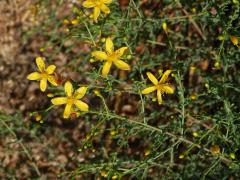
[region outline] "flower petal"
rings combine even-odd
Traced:
[[[72,84],[68,81],[67,81],[64,86],[65,92],[66,93],[68,97],[72,96],[73,92],[73,88]]]
[[[109,36],[106,40],[106,51],[110,54],[112,54],[114,50],[114,47],[113,42]]]
[[[113,61],[113,62],[119,69],[126,70],[130,70],[131,69],[129,65],[123,61],[121,60],[116,59],[116,60]]]
[[[45,65],[44,61],[42,57],[37,57],[36,59],[36,63],[40,72],[43,72],[45,69]]]
[[[158,104],[162,104],[162,94],[160,90],[157,90],[157,94]]]
[[[32,73],[27,76],[28,81],[29,80],[40,80],[41,78],[41,74],[37,72],[34,72]]]
[[[104,4],[103,4],[100,6],[100,10],[106,14],[109,14],[110,13],[110,9]]]
[[[54,65],[49,65],[46,70],[47,74],[53,74],[54,70],[55,72],[56,66]]]
[[[156,86],[152,86],[147,88],[146,87],[143,91],[142,89],[142,94],[148,94],[156,90],[157,89]]]
[[[100,9],[97,7],[94,8],[93,17],[96,22],[100,14]]]
[[[166,70],[162,76],[159,82],[160,84],[161,82],[161,84],[166,82],[170,73],[173,71],[171,70]]]
[[[89,108],[87,104],[80,100],[77,100],[77,102],[76,100],[74,104],[82,111],[86,111],[84,112],[88,111],[88,107]]]
[[[128,48],[129,47],[121,47],[123,48],[119,48],[119,49],[115,51],[118,57],[121,57],[125,52]]]
[[[172,94],[174,93],[174,88],[172,86],[168,85],[163,85],[162,90],[163,93]]]
[[[112,3],[112,0],[102,0],[103,3],[108,4]]]
[[[48,81],[54,86],[58,86],[55,76],[51,75],[48,76]]]
[[[93,8],[95,5],[93,1],[91,0],[87,0],[83,2],[82,6],[86,8]]]
[[[67,98],[65,97],[56,97],[58,98],[54,98],[51,100],[52,104],[56,105],[60,105],[68,103],[67,102]]]
[[[47,85],[47,79],[45,78],[43,79],[41,79],[40,82],[40,89],[43,93],[46,89]]]
[[[92,51],[92,56],[99,60],[106,60],[108,57],[106,53],[102,51],[94,51],[93,53]]]
[[[151,72],[148,72],[146,73],[150,81],[155,85],[159,84],[158,83],[158,80],[157,79]]]
[[[105,76],[109,73],[112,63],[111,61],[107,61],[103,66],[102,73],[103,76]]]
[[[75,98],[78,99],[82,98],[86,93],[87,89],[87,87],[82,87],[78,88],[75,92]]]
[[[72,104],[66,104],[64,111],[63,117],[66,118],[68,118],[70,116],[71,112]]]

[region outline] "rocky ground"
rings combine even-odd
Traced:
[[[68,127],[56,119],[53,123],[47,126],[55,126],[54,130],[50,130],[42,124],[37,138],[23,127],[30,128],[32,120],[29,116],[29,112],[38,110],[46,106],[48,102],[47,97],[42,94],[39,90],[38,83],[31,83],[25,77],[34,70],[34,60],[39,52],[39,44],[38,40],[24,41],[22,33],[32,26],[32,15],[31,8],[34,1],[26,0],[1,0],[0,3],[0,111],[11,116],[6,116],[1,115],[1,119],[9,120],[9,124],[1,124],[1,129],[9,128],[11,130],[5,132],[4,129],[0,135],[0,175],[1,179],[13,177],[22,179],[32,177],[42,177],[55,178],[63,169],[76,167],[76,162],[83,161],[84,157],[76,155],[77,149],[70,149],[73,141],[79,143],[80,130],[83,126],[82,122],[78,123]],[[67,137],[60,139],[56,138],[61,132],[64,126]],[[17,113],[20,112],[24,117],[19,119]],[[48,148],[54,148],[49,152]],[[74,160],[70,160],[74,157]]]

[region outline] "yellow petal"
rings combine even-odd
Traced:
[[[68,103],[67,102],[67,98],[65,97],[56,97],[58,98],[54,98],[51,100],[52,104],[56,105],[60,105]]]
[[[45,78],[41,80],[40,83],[40,89],[43,93],[46,89],[47,85],[47,79]]]
[[[100,14],[100,9],[97,7],[94,8],[93,17],[96,22]]]
[[[32,73],[27,76],[28,81],[29,80],[40,80],[41,78],[41,74],[37,72],[34,72]]]
[[[130,70],[130,66],[128,64],[121,60],[114,60],[113,62],[119,69],[126,70]]]
[[[162,76],[159,82],[160,84],[161,82],[161,84],[166,82],[170,73],[173,71],[169,70],[166,70]]]
[[[72,104],[66,104],[66,106],[64,110],[64,115],[63,116],[64,118],[68,118],[70,116],[71,112]]]
[[[123,55],[128,48],[129,47],[123,47],[121,48],[120,48],[117,50],[116,51],[117,56],[120,57]]]
[[[150,81],[155,85],[157,85],[158,84],[158,80],[157,79],[151,72],[147,72],[147,75]]]
[[[157,89],[156,86],[152,86],[147,88],[146,87],[143,91],[142,89],[142,94],[148,94],[156,90]]]
[[[82,111],[86,111],[84,112],[88,111],[88,107],[89,108],[87,104],[79,100],[77,100],[76,102],[75,100],[75,105]]]
[[[106,51],[110,54],[112,54],[114,50],[114,46],[112,41],[111,38],[107,38],[106,41]]]
[[[45,65],[44,61],[42,57],[37,57],[36,59],[36,63],[40,72],[43,72],[45,69]]]
[[[105,76],[109,73],[111,65],[112,65],[112,62],[108,61],[104,64],[102,71],[102,75]]]
[[[83,7],[87,8],[91,8],[95,6],[96,5],[92,2],[94,1],[89,0],[85,0],[87,1],[84,1],[82,5],[83,5]]]
[[[100,6],[100,10],[106,14],[109,14],[110,13],[110,9],[104,4],[103,4]]]
[[[92,56],[99,60],[106,60],[108,57],[106,53],[101,51],[94,51],[93,53],[92,51]]]
[[[162,90],[163,93],[172,94],[174,93],[174,88],[169,85],[163,85]]]
[[[157,90],[157,94],[158,104],[162,104],[162,95],[160,90]]]
[[[47,73],[49,74],[53,74],[54,70],[55,72],[56,66],[54,65],[49,65],[46,70]]]
[[[87,90],[87,87],[80,87],[80,88],[76,90],[75,94],[75,98],[78,99],[82,98],[85,94]]]
[[[48,76],[48,81],[54,86],[58,86],[55,76],[51,75]]]
[[[73,88],[72,84],[68,81],[67,81],[64,86],[65,92],[66,93],[68,97],[72,96],[73,90]]]
[[[112,0],[102,0],[103,3],[108,4],[112,3]]]

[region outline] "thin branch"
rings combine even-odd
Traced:
[[[202,149],[207,152],[210,153],[211,151],[209,149],[205,148],[200,145],[193,142],[189,140],[184,138],[184,137],[176,135],[170,132],[164,132],[160,129],[156,127],[143,123],[142,124],[142,120],[137,119],[135,120],[127,118],[117,115],[111,114],[109,114],[108,113],[108,117],[117,119],[129,122],[130,123],[136,124],[146,128],[148,130],[155,131],[159,133],[164,134],[170,137],[190,145],[197,148]],[[223,162],[227,164],[232,162],[232,161],[228,159],[223,156],[219,156],[220,160]],[[91,114],[103,115],[107,116],[107,114],[101,113],[102,112],[92,111],[87,112]]]
[[[189,14],[183,7],[181,3],[179,2],[177,3],[180,8],[182,8],[183,13],[190,18],[189,19],[189,20],[193,25],[195,29],[200,36],[205,42],[206,38],[203,33],[199,26],[197,24],[194,20]]]

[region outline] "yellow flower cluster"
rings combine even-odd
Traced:
[[[87,90],[87,87],[81,87],[74,92],[73,86],[72,86],[71,82],[67,81],[64,86],[66,97],[57,97],[52,99],[51,102],[55,105],[61,105],[66,104],[63,117],[68,119],[70,115],[73,111],[74,113],[73,105],[74,105],[79,109],[82,111],[88,111],[88,105],[82,101],[80,100],[85,94]],[[36,59],[36,63],[38,67],[39,72],[34,72],[28,75],[27,78],[29,80],[39,80],[40,82],[40,90],[44,92],[46,92],[45,91],[47,87],[47,81],[49,81],[52,85],[57,86],[58,86],[56,78],[54,75],[54,70],[55,72],[56,67],[55,65],[51,65],[46,68],[45,65],[44,61],[42,57],[37,57]]]
[[[86,103],[80,100],[86,93],[88,87],[81,87],[75,90],[74,90],[73,86],[70,81],[66,81],[64,85],[64,89],[66,96],[62,97],[57,97],[53,98],[55,96],[48,92],[47,96],[52,98],[51,103],[54,105],[65,105],[65,109],[63,115],[64,118],[69,118],[72,113],[75,113],[76,109],[86,112],[88,111],[89,107]],[[118,68],[122,70],[130,71],[131,69],[130,65],[123,61],[123,56],[128,49],[128,47],[122,47],[115,50],[113,40],[109,37],[105,39],[105,47],[104,51],[94,51],[91,53],[92,57],[99,61],[103,61],[102,76],[105,77],[109,74],[111,67],[114,64]],[[38,68],[38,72],[34,72],[28,75],[26,79],[40,81],[40,90],[45,92],[48,82],[54,86],[58,86],[60,84],[54,72],[57,67],[54,65],[50,65],[46,67],[43,57],[36,57],[36,63]],[[173,94],[174,90],[173,86],[168,82],[168,78],[172,70],[166,70],[159,81],[151,72],[147,72],[147,76],[153,84],[153,86],[147,88],[142,91],[142,94],[148,94],[154,91],[157,91],[157,95],[158,103],[162,105],[162,94],[166,93],[169,94]],[[83,6],[87,8],[93,8],[93,16],[95,21],[97,21],[101,11],[106,14],[110,14],[110,9],[105,4],[110,4],[113,0],[87,0],[83,2]],[[167,31],[167,27],[166,22],[163,26],[163,30]]]

